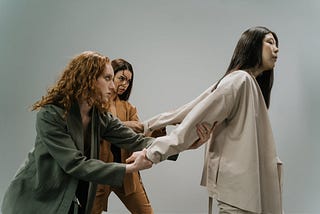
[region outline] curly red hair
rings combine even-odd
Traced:
[[[97,79],[103,72],[106,68],[106,64],[110,64],[110,60],[108,57],[104,56],[97,52],[90,51],[86,51],[73,58],[66,67],[62,73],[61,77],[58,80],[54,86],[47,90],[47,94],[38,101],[33,104],[32,110],[37,110],[47,104],[55,104],[60,106],[65,109],[65,116],[69,111],[71,106],[74,101],[85,100],[90,104],[88,105],[96,106],[101,112],[105,112],[106,107],[108,104],[103,100],[100,92],[95,88]]]

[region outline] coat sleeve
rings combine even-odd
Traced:
[[[215,84],[211,86],[202,93],[196,98],[190,102],[174,110],[162,113],[159,114],[143,122],[144,127],[144,131],[146,134],[160,128],[162,128],[168,125],[173,125],[180,124],[182,121],[195,105],[207,97],[211,92]]]
[[[101,131],[101,136],[102,138],[119,147],[125,149],[129,151],[136,151],[141,150],[145,148],[151,144],[154,139],[155,138],[147,137],[143,136],[145,135],[135,133],[131,128],[129,128],[122,123],[119,119],[113,116],[109,113],[107,113],[102,119],[103,121]]]
[[[53,109],[43,108],[38,113],[36,123],[37,137],[36,148],[34,151],[36,158],[37,166],[39,174],[39,180],[44,182],[50,178],[46,177],[51,174],[51,171],[58,170],[55,166],[58,166],[67,174],[78,179],[87,181],[115,186],[121,186],[122,184],[125,173],[125,165],[116,163],[105,163],[96,159],[89,159],[77,148],[75,143],[71,136],[68,132],[66,123],[59,113]]]
[[[198,138],[196,131],[196,124],[203,122],[206,122],[212,125],[216,122],[219,124],[224,121],[237,106],[236,101],[241,93],[240,89],[243,84],[243,73],[226,76],[219,84],[219,85],[212,93],[211,90],[206,90],[202,95],[185,106],[184,106],[174,113],[164,114],[162,115],[168,115],[173,114],[165,121],[178,121],[177,118],[182,121],[180,125],[173,130],[168,136],[157,138],[151,146],[147,150],[147,156],[152,162],[157,163],[164,160],[169,156],[173,155],[188,149]],[[154,120],[154,125],[158,120]]]

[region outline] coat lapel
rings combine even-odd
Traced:
[[[67,121],[68,131],[69,131],[71,136],[74,141],[77,148],[82,152],[84,152],[83,135],[83,130],[80,112],[79,107],[77,103],[73,103],[70,110],[69,114],[67,116]]]
[[[77,147],[80,151],[84,152],[83,134],[83,130],[80,112],[79,107],[77,103],[74,103],[71,108],[69,113],[67,117],[67,124],[70,134],[74,141]],[[87,158],[93,158],[98,159],[100,138],[99,116],[94,107],[92,111],[91,124],[91,137],[90,142],[91,150],[90,157]],[[90,213],[93,206],[93,204],[95,197],[97,186],[97,184],[89,182],[88,196],[85,213]]]

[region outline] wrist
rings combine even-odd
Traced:
[[[126,164],[126,174],[135,172],[136,171],[135,168],[134,163],[130,163],[132,164]]]
[[[153,162],[148,156],[146,152],[145,156],[146,160],[150,161],[153,165]]]

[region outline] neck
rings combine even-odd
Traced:
[[[110,99],[111,101],[115,101],[118,95],[116,94],[118,93],[113,93]]]
[[[255,78],[261,74],[264,70],[263,69],[255,68],[251,68],[253,69],[248,69],[247,71],[252,74]]]
[[[89,116],[89,113],[92,107],[92,106],[87,103],[89,102],[84,101],[80,101],[79,104],[80,113],[82,117],[83,118]]]

